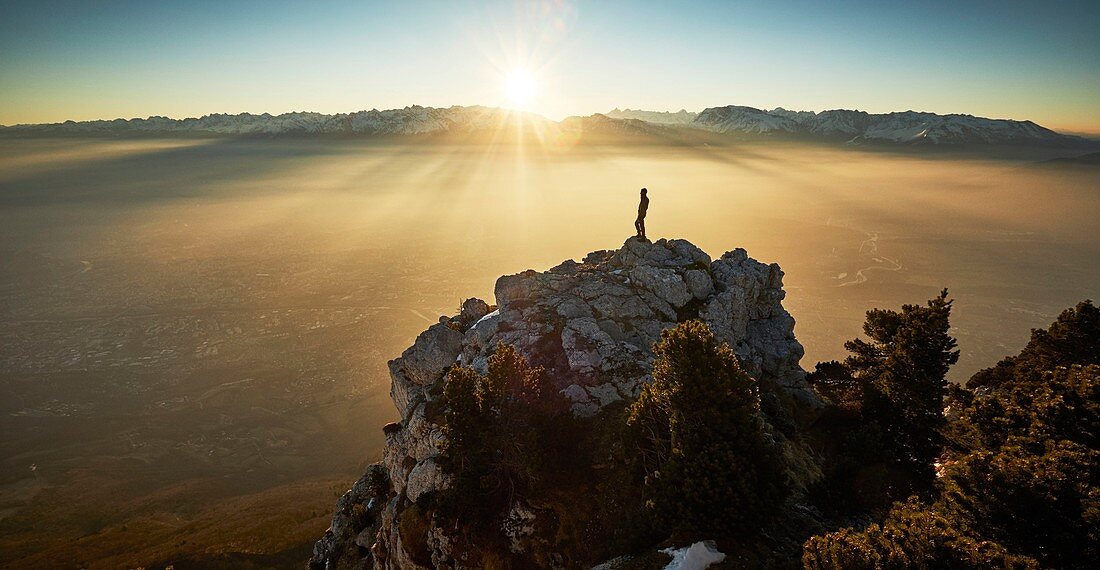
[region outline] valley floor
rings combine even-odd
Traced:
[[[685,237],[714,256],[740,246],[760,261],[781,263],[796,335],[806,349],[803,367],[843,356],[842,342],[859,334],[865,310],[925,301],[947,285],[957,300],[951,320],[963,354],[951,377],[958,381],[1024,346],[1030,328],[1049,324],[1061,309],[1100,293],[1100,245],[1094,230],[1100,215],[1100,172],[1095,167],[852,150],[791,143],[738,143],[721,146],[477,144],[414,144],[285,140],[5,140],[0,140],[0,479],[0,564],[104,567],[212,560],[297,566],[328,523],[332,503],[382,449],[381,427],[395,418],[385,365],[439,314],[452,314],[464,297],[491,298],[495,277],[618,246],[632,231],[638,187],[650,188],[649,235]]]

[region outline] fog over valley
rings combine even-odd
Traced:
[[[639,187],[649,188],[648,236],[689,239],[714,257],[740,246],[759,261],[780,263],[797,337],[807,350],[801,366],[844,357],[843,341],[859,335],[867,309],[923,302],[947,286],[956,300],[951,320],[962,353],[949,378],[958,382],[1022,348],[1032,327],[1047,326],[1063,308],[1100,293],[1100,240],[1100,168],[1041,161],[1049,157],[998,159],[960,153],[873,149],[777,140],[672,142],[617,140],[549,145],[504,137],[500,140],[367,140],[192,138],[0,138],[0,529],[0,563],[96,560],[100,566],[123,566],[204,553],[208,543],[248,536],[250,551],[300,561],[329,522],[333,500],[381,453],[383,425],[396,419],[386,366],[427,326],[471,296],[492,301],[495,278],[620,246],[632,234]]]

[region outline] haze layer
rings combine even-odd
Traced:
[[[538,145],[196,139],[168,141],[0,140],[0,378],[3,443],[0,562],[93,561],[109,565],[151,563],[176,552],[250,551],[297,559],[324,527],[334,494],[381,448],[381,426],[393,418],[385,366],[421,330],[470,295],[490,299],[496,277],[619,246],[632,232],[639,187],[649,187],[649,236],[687,238],[713,255],[741,246],[758,260],[781,263],[797,336],[807,349],[802,367],[843,356],[842,342],[859,334],[865,310],[926,300],[947,285],[958,300],[952,316],[963,357],[951,376],[960,380],[1023,346],[1031,327],[1048,324],[1061,309],[1100,292],[1099,175],[1096,169],[760,142],[712,146],[602,144],[547,149]]]

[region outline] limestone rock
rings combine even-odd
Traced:
[[[545,367],[550,380],[572,404],[573,414],[591,416],[617,401],[634,398],[651,378],[654,345],[663,330],[687,319],[700,318],[737,354],[746,370],[759,379],[767,414],[782,414],[789,422],[810,416],[822,405],[807,384],[799,363],[804,351],[793,334],[794,320],[783,307],[782,272],[778,265],[752,260],[744,249],[735,249],[715,259],[685,240],[646,241],[631,237],[619,250],[590,252],[580,263],[568,260],[546,272],[527,271],[499,278],[495,286],[496,308],[477,298],[464,301],[457,317],[445,317],[419,335],[412,346],[390,363],[391,395],[401,415],[401,422],[385,430],[384,464],[392,484],[392,496],[377,505],[377,541],[366,553],[364,527],[347,516],[348,505],[365,498],[349,491],[324,538],[316,544],[314,564],[354,567],[354,556],[383,568],[419,567],[402,542],[398,521],[421,497],[447,488],[449,482],[436,463],[444,438],[442,414],[432,412],[448,367],[461,364],[486,373],[487,358],[500,343],[511,345],[533,364]],[[450,552],[452,537],[429,521],[426,541],[434,566],[462,567]],[[518,506],[509,516],[512,547],[521,549],[531,528],[538,526],[536,510]],[[802,480],[812,480],[812,460],[795,445],[787,441],[787,453],[808,466]],[[777,440],[784,436],[769,425]]]
[[[651,292],[659,299],[676,308],[684,306],[693,296],[681,275],[672,269],[660,268],[647,265],[640,265],[632,268],[628,275],[635,283]]]
[[[429,457],[415,465],[413,469],[409,472],[405,490],[406,495],[410,501],[416,502],[424,493],[443,490],[449,487],[449,477],[444,474],[433,458]]]
[[[399,410],[405,410],[425,388],[437,382],[449,366],[453,365],[462,348],[463,334],[446,324],[440,323],[431,326],[419,335],[412,346],[405,351],[399,358],[389,362],[389,368],[392,380],[391,389],[391,396]]]
[[[684,280],[693,298],[697,300],[705,300],[714,292],[714,283],[707,271],[700,269],[690,269],[684,272]]]
[[[464,301],[460,307],[460,313],[457,318],[460,326],[468,327],[489,313],[492,309],[485,301],[475,298],[471,298]]]

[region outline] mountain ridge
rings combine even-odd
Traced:
[[[313,112],[214,114],[181,119],[158,116],[140,118],[0,126],[0,133],[12,135],[101,135],[113,136],[182,134],[224,136],[275,136],[288,135],[399,136],[485,132],[516,124],[547,130],[574,131],[624,135],[656,135],[706,132],[731,136],[774,137],[805,137],[857,144],[870,143],[924,145],[1011,145],[1070,146],[1087,144],[1088,139],[1056,132],[1028,120],[994,119],[969,115],[908,111],[874,114],[858,110],[792,111],[779,107],[769,110],[737,105],[709,107],[698,113],[681,110],[676,113],[625,109],[584,116],[571,116],[557,122],[533,113],[483,106],[428,107],[413,105],[402,108],[327,114]]]
[[[1040,126],[1029,120],[992,119],[965,114],[939,114],[927,112],[909,111],[874,114],[856,110],[837,109],[818,112],[806,111],[791,111],[781,108],[768,111],[746,106],[729,105],[708,108],[701,112],[692,123],[693,127],[721,133],[745,133],[765,135],[782,134],[800,134],[831,138],[843,138],[852,143],[873,142],[929,144],[1070,144],[1084,141],[1078,137],[1064,135]]]

